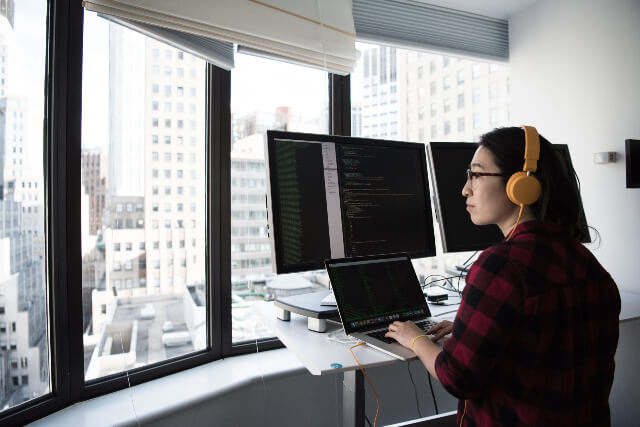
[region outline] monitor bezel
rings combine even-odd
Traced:
[[[274,157],[276,140],[285,139],[294,141],[331,142],[340,144],[400,147],[415,149],[420,158],[421,172],[426,207],[425,228],[427,247],[420,251],[407,252],[411,258],[419,258],[435,256],[436,252],[435,236],[433,226],[433,214],[431,208],[432,201],[429,186],[429,179],[425,145],[421,143],[388,140],[371,138],[343,136],[272,130],[268,130],[265,134],[265,167],[267,175],[267,210],[269,239],[271,250],[272,271],[278,274],[292,273],[324,269],[324,259],[311,262],[285,265],[282,261],[282,249],[276,237],[281,231],[281,226],[273,212],[273,200],[279,198],[278,190],[275,184],[275,173],[271,173],[272,167],[271,161]],[[329,253],[327,259],[331,258]]]

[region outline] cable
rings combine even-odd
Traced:
[[[370,427],[372,427],[371,423],[367,416],[365,414],[365,419]]]
[[[427,372],[427,374],[429,385],[433,400],[435,411],[437,416],[439,413],[439,412],[436,399],[435,396],[434,390],[432,385],[431,374]]]
[[[452,313],[457,313],[458,310],[452,310],[450,311],[449,311],[433,315],[433,317],[443,316],[444,315]],[[453,304],[451,305],[455,305],[457,304]]]
[[[370,387],[376,399],[377,408],[376,411],[376,415],[374,421],[373,427],[375,427],[377,422],[378,417],[380,408],[380,403],[379,398],[375,390],[364,369],[358,360],[353,352],[353,348],[364,345],[366,343],[362,342],[351,347],[350,346],[350,351],[354,359],[362,372]],[[366,420],[366,413],[365,418]]]
[[[517,218],[517,220],[515,224],[511,230],[509,234],[506,238],[505,241],[509,241],[515,230],[520,221],[521,217],[523,213],[524,207],[526,205],[522,204],[520,206],[519,214]]]
[[[140,422],[137,413],[134,401],[133,393],[131,387],[130,379],[129,375],[129,371],[128,366],[125,371],[127,380],[129,393],[131,401],[131,405],[133,410],[134,415],[136,419],[137,426],[140,427]],[[120,330],[119,334],[120,336],[121,348],[122,354],[125,361],[125,366],[127,366],[126,360],[124,356],[125,352],[124,350],[122,333]]]
[[[339,329],[331,332],[327,334],[327,340],[334,342],[338,342],[338,343],[350,345],[354,345],[360,342],[361,340],[348,336],[345,332],[343,327]],[[344,336],[339,336],[342,334]]]
[[[417,411],[420,419],[423,417],[421,413],[419,404],[417,388],[412,375],[410,368],[410,362],[407,362],[407,367],[410,378],[412,385],[413,385],[415,398]]]
[[[464,261],[462,265],[464,269],[465,266],[466,267],[469,262],[479,251],[476,250],[473,254]]]

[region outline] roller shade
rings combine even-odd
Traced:
[[[191,34],[175,31],[169,29],[127,20],[102,14],[98,14],[98,16],[150,37],[193,55],[220,67],[227,70],[231,70],[234,65],[234,46],[232,43],[222,42]]]
[[[485,58],[493,60],[505,61],[509,58],[508,21],[431,5],[419,1],[405,0],[353,0],[353,18],[358,40],[410,48],[429,49],[444,53]]]
[[[82,4],[89,10],[128,21],[160,27],[209,39],[233,43],[284,58],[288,58],[297,63],[307,64],[340,74],[349,74],[356,64],[355,33],[350,0],[334,0],[187,0],[181,1],[165,0],[87,0]]]

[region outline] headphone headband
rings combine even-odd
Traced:
[[[537,162],[539,159],[540,151],[540,147],[539,136],[537,131],[535,127],[523,125],[521,126],[525,133],[525,151],[524,155],[525,161],[523,168],[523,171],[533,173],[537,171]]]

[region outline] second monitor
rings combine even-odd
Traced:
[[[266,147],[268,176],[268,212],[274,271],[278,273],[289,273],[323,268],[325,259],[404,252],[415,258],[435,255],[435,244],[424,144],[360,138],[274,131],[267,131]]]
[[[458,252],[482,250],[504,239],[503,235],[497,225],[476,226],[471,220],[469,214],[465,208],[466,199],[462,195],[462,189],[466,181],[465,171],[469,166],[478,145],[474,143],[432,142],[428,145],[430,168],[434,192],[434,204],[438,223],[440,227],[444,252]],[[552,144],[560,159],[566,166],[568,170],[573,170],[571,159],[567,144]],[[580,210],[582,221],[586,225],[584,210]],[[583,232],[584,236],[589,236],[588,230],[585,225]],[[591,241],[588,237],[581,243],[587,243]]]

